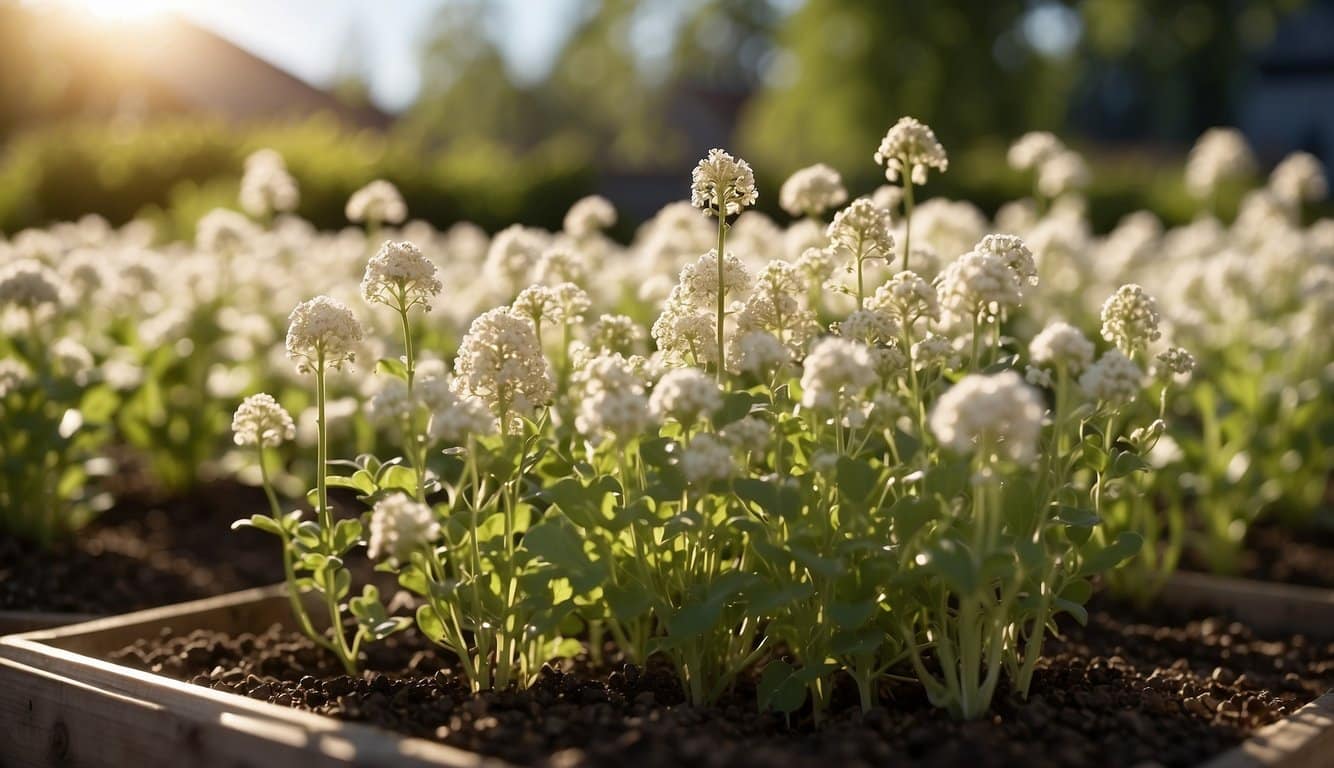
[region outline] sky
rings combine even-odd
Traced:
[[[347,62],[346,48],[358,48],[374,102],[383,108],[395,111],[408,107],[417,93],[419,49],[437,11],[451,0],[27,0],[35,4],[57,3],[112,20],[149,18],[164,11],[176,13],[207,28],[313,84],[326,86]],[[498,41],[516,78],[523,81],[539,80],[560,48],[573,22],[579,0],[486,0],[497,7],[501,26],[507,33]]]

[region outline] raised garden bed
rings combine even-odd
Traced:
[[[1148,760],[1167,765],[1315,765],[1334,744],[1334,700],[1317,694],[1334,681],[1331,648],[1307,636],[1269,642],[1243,625],[1220,620],[1119,622],[1116,611],[1095,610],[1089,628],[1070,627],[1063,640],[1051,640],[1030,701],[1023,703],[1002,692],[987,719],[959,724],[927,705],[915,683],[892,683],[882,689],[882,705],[863,720],[837,699],[833,720],[817,731],[799,713],[791,720],[753,713],[753,690],[745,683],[715,710],[699,711],[682,704],[669,669],[614,667],[609,675],[579,660],[549,671],[530,692],[470,695],[449,670],[450,662],[409,633],[374,650],[363,679],[340,676],[307,642],[281,628],[289,609],[280,591],[268,588],[0,640],[0,717],[13,737],[0,743],[1,764],[130,765],[175,759],[192,765],[279,764],[501,765],[488,754],[526,763],[618,765],[772,765],[856,764],[987,765],[1029,760],[1042,765],[1132,765]],[[1319,618],[1292,611],[1287,635],[1320,632]],[[364,723],[397,729],[402,737]]]

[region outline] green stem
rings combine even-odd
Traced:
[[[727,227],[726,218],[726,205],[720,201],[716,212],[718,219],[717,254],[717,320],[716,325],[717,339],[717,379],[720,385],[723,381],[725,372],[724,360],[725,356],[725,337],[724,332],[726,304],[724,263],[725,265],[725,239]]]
[[[913,187],[910,170],[905,168],[903,175],[904,189],[905,229],[903,261],[903,271],[909,270],[911,247],[911,222],[914,205]]]

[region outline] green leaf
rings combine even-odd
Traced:
[[[231,528],[235,530],[246,527],[252,527],[271,534],[281,536],[283,533],[282,527],[278,521],[267,515],[256,514],[247,519],[240,519],[232,523]]]
[[[725,395],[722,407],[714,416],[713,422],[717,429],[747,416],[752,410],[753,406],[762,401],[757,396],[745,391],[738,391]]]
[[[1085,462],[1089,467],[1098,472],[1105,472],[1109,464],[1109,459],[1106,453],[1098,442],[1096,437],[1090,436],[1084,440],[1081,446],[1082,456]]]
[[[940,513],[940,504],[937,500],[914,496],[906,496],[899,499],[890,507],[889,512],[894,534],[900,544],[906,544],[927,524],[938,517]]]
[[[756,686],[757,706],[762,711],[773,711],[785,713],[794,712],[802,706],[807,696],[807,686],[799,677],[796,668],[784,661],[774,660],[765,665]]]
[[[335,524],[333,535],[333,554],[341,556],[358,544],[361,540],[363,529],[361,522],[355,519],[342,519]]]
[[[1127,531],[1119,534],[1113,542],[1105,547],[1096,549],[1086,554],[1078,572],[1078,576],[1090,576],[1113,568],[1138,553],[1142,545],[1142,539],[1139,534]]]
[[[924,553],[927,559],[926,568],[941,579],[951,591],[960,596],[972,595],[979,588],[978,570],[971,553],[965,545],[953,539],[944,539],[927,548]]]
[[[1081,528],[1092,528],[1099,523],[1100,519],[1095,511],[1091,509],[1061,505],[1053,518],[1064,525]]]
[[[440,617],[430,604],[420,606],[416,613],[416,623],[419,630],[431,641],[438,644],[443,644],[446,634],[444,624]]]
[[[1059,612],[1064,612],[1069,614],[1082,626],[1087,625],[1088,619],[1088,614],[1083,605],[1073,601],[1058,597],[1053,601],[1054,613]]]
[[[402,360],[394,358],[382,358],[376,362],[375,369],[376,373],[384,372],[394,376],[405,382],[408,380],[408,372],[405,364]]]
[[[1113,478],[1123,477],[1138,471],[1148,470],[1152,467],[1147,461],[1135,453],[1128,451],[1122,451],[1116,457],[1112,463],[1109,474]]]
[[[326,476],[326,486],[331,487],[349,488],[356,491],[362,496],[369,496],[376,491],[375,480],[372,474],[364,469],[360,469],[351,476],[330,475]]]
[[[651,591],[638,584],[608,584],[603,586],[603,596],[613,617],[622,622],[630,622],[645,616],[651,608],[653,597]]]
[[[836,467],[836,477],[839,491],[842,497],[848,502],[859,507],[864,506],[877,485],[877,474],[866,461],[859,461],[846,456],[839,456]]]
[[[571,525],[559,516],[550,516],[525,532],[522,542],[524,549],[554,565],[562,576],[567,577],[577,592],[583,593],[600,586],[605,577],[607,571],[600,563],[593,561],[585,551],[583,539]]]

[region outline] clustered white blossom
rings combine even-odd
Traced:
[[[654,418],[660,421],[670,417],[687,426],[692,426],[698,421],[711,416],[722,407],[722,394],[715,379],[698,368],[682,368],[668,372],[654,387],[649,403],[649,408]]]
[[[1143,387],[1143,372],[1137,364],[1118,349],[1109,349],[1079,377],[1080,388],[1091,398],[1113,404],[1121,404],[1134,399]]]
[[[508,418],[530,415],[536,408],[549,402],[554,392],[554,383],[549,366],[542,353],[533,323],[512,313],[508,307],[498,307],[482,314],[473,321],[460,346],[455,363],[455,390],[460,393],[479,398],[494,414],[507,422],[501,426],[507,430],[514,428]]]
[[[717,436],[707,433],[701,433],[692,438],[684,450],[680,459],[680,468],[687,481],[693,484],[705,484],[711,481],[727,479],[735,473],[736,469],[730,446]]]
[[[407,207],[399,191],[392,183],[385,180],[375,180],[353,193],[347,203],[345,212],[349,221],[376,224],[400,224],[407,218]]]
[[[1317,158],[1307,152],[1296,152],[1287,156],[1275,167],[1270,176],[1268,187],[1271,192],[1287,205],[1293,206],[1324,200],[1328,193],[1328,186],[1323,167]]]
[[[1021,285],[1017,272],[1011,268],[1005,257],[990,251],[972,250],[949,264],[937,279],[940,306],[962,320],[970,321],[982,314],[988,317],[997,317],[1007,310],[1018,306],[1022,299]]]
[[[243,215],[235,211],[219,208],[211,211],[203,216],[196,225],[196,243],[201,250],[212,253],[237,254],[255,239],[257,233],[255,225]]]
[[[27,310],[32,310],[47,306],[57,306],[61,304],[64,284],[60,277],[51,269],[35,259],[21,259],[0,266],[0,307],[11,306]]]
[[[1188,190],[1198,198],[1207,198],[1213,195],[1220,183],[1241,177],[1251,172],[1255,164],[1254,157],[1244,137],[1235,128],[1210,128],[1201,135],[1189,154],[1185,171],[1185,179]]]
[[[891,216],[888,210],[877,205],[868,198],[859,198],[837,213],[827,229],[826,235],[832,246],[850,255],[860,255],[862,259],[875,258],[891,261],[894,255],[894,238],[892,233]]]
[[[716,214],[719,210],[726,216],[734,215],[757,202],[758,195],[752,170],[748,163],[732,156],[724,150],[715,148],[710,150],[705,158],[700,161],[692,173],[691,204],[696,207]]]
[[[638,434],[649,422],[649,407],[643,381],[624,357],[614,353],[598,355],[587,362],[575,376],[575,384],[582,389],[575,425],[577,430],[595,443],[608,436],[621,440],[626,440]]]
[[[1038,169],[1046,162],[1065,150],[1065,145],[1052,133],[1045,131],[1034,131],[1025,134],[1015,141],[1008,150],[1007,159],[1010,166],[1016,170],[1024,171]]]
[[[319,296],[297,305],[289,316],[289,326],[286,338],[287,356],[296,362],[298,373],[306,373],[321,367],[339,369],[344,362],[355,362],[355,347],[363,338],[363,329],[349,308],[341,302],[328,296]]]
[[[1071,375],[1077,375],[1092,364],[1095,350],[1092,342],[1078,328],[1065,322],[1058,321],[1048,325],[1030,341],[1029,351],[1032,361],[1037,365],[1063,369]]]
[[[368,556],[373,560],[388,558],[400,561],[407,561],[413,553],[427,547],[441,536],[441,529],[430,507],[403,494],[394,494],[376,502],[371,512],[369,530]]]
[[[442,290],[441,282],[436,276],[437,268],[413,243],[405,241],[399,242],[386,240],[368,262],[361,283],[361,294],[368,303],[379,303],[404,310],[416,306],[421,306],[427,311],[431,310],[430,300]]]
[[[1186,349],[1179,347],[1170,347],[1155,356],[1158,371],[1165,376],[1189,376],[1195,369],[1197,364],[1194,356]]]
[[[886,178],[895,183],[905,172],[914,184],[926,184],[928,167],[944,172],[948,167],[948,159],[945,151],[930,127],[911,117],[904,117],[888,130],[874,155],[875,162],[885,166]]]
[[[257,446],[267,448],[276,447],[295,438],[296,428],[291,415],[268,393],[259,393],[245,398],[234,413],[232,424],[235,444],[239,446]]]
[[[31,371],[26,364],[19,360],[11,358],[0,358],[0,402],[11,393],[25,386],[31,379]],[[0,408],[4,404],[0,403]]]
[[[819,217],[830,209],[842,205],[848,199],[848,194],[837,171],[827,165],[821,163],[798,170],[785,181],[780,190],[780,207],[793,216]]]
[[[943,394],[932,409],[929,422],[932,432],[942,445],[958,453],[972,453],[979,450],[989,451],[980,458],[989,460],[991,452],[1024,465],[1033,461],[1041,431],[1045,407],[1039,394],[1012,370],[994,374],[971,374],[963,378]]]
[[[288,171],[283,156],[272,149],[261,149],[247,157],[240,186],[239,199],[242,209],[251,216],[266,217],[274,213],[294,212],[299,202],[298,184]]]
[[[1113,343],[1125,353],[1131,354],[1162,337],[1159,328],[1160,317],[1156,300],[1138,284],[1125,284],[1106,300],[1101,309],[1101,334],[1104,339]]]
[[[835,337],[828,337],[817,342],[804,361],[801,380],[802,404],[805,408],[827,411],[836,409],[845,404],[845,398],[855,398],[879,381],[870,349],[863,343]]]
[[[564,218],[563,227],[565,233],[576,239],[581,239],[602,231],[614,225],[617,217],[616,211],[612,203],[602,196],[593,195],[582,198],[572,205]]]

